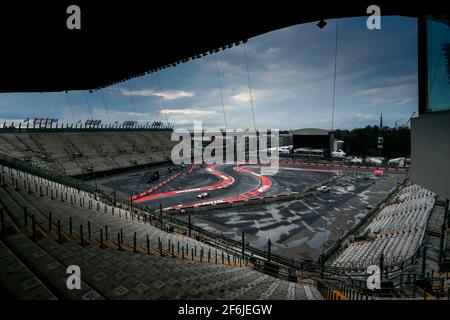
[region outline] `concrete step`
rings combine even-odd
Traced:
[[[82,290],[69,290],[66,283],[67,281],[67,269],[68,265],[63,264],[50,255],[38,245],[22,234],[6,236],[6,241],[11,249],[15,251],[19,258],[26,263],[27,267],[53,292],[58,293],[64,298],[77,300],[94,299],[101,299],[102,297],[86,284],[82,281]]]
[[[57,299],[55,295],[24,265],[20,259],[11,252],[4,243],[0,241],[0,269],[2,270],[0,273],[0,282],[9,295],[10,296],[15,299],[28,300],[53,300]]]

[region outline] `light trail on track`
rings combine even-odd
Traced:
[[[270,178],[266,176],[258,174],[242,167],[234,167],[234,170],[243,173],[251,175],[257,177],[259,181],[259,186],[247,192],[233,196],[226,197],[222,199],[209,200],[205,201],[200,201],[182,204],[176,205],[167,209],[180,209],[188,207],[196,207],[204,205],[218,204],[223,203],[232,203],[238,201],[246,200],[255,197],[259,196],[270,189],[272,185],[272,182]]]
[[[211,185],[193,188],[184,189],[171,191],[155,194],[149,194],[135,197],[132,202],[138,203],[146,201],[168,197],[180,194],[195,192],[201,192],[221,189],[226,188],[232,185],[235,181],[233,177],[225,174],[214,169],[219,165],[215,165],[211,165],[206,168],[206,171],[211,174],[220,178],[222,180],[215,184]]]
[[[266,166],[250,165],[238,166],[232,167],[235,171],[245,175],[250,175],[256,177],[258,181],[258,185],[250,190],[236,195],[224,197],[225,198],[199,201],[195,201],[174,205],[164,208],[165,210],[170,209],[180,209],[190,207],[194,207],[224,203],[232,203],[238,201],[242,201],[260,196],[269,190],[272,186],[272,181],[268,176],[257,173],[249,169],[258,169],[263,167],[270,168]],[[212,185],[198,187],[171,191],[155,194],[146,194],[142,192],[143,196],[135,198],[133,202],[138,203],[158,199],[184,194],[196,192],[202,192],[222,189],[230,187],[236,180],[230,175],[221,172],[215,169],[222,165],[216,164],[209,166],[205,169],[207,172],[220,178],[221,181]],[[282,170],[286,170],[314,172],[338,173],[338,170],[326,169],[300,168],[282,166],[277,169]]]

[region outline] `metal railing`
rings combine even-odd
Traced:
[[[40,177],[48,180],[68,186],[73,188],[91,193],[96,194],[100,192],[99,190],[92,186],[72,177],[59,174],[49,170],[34,165],[16,158],[11,157],[5,154],[0,154],[0,165],[15,169],[20,171]]]

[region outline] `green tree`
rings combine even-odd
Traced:
[[[378,137],[383,136],[383,148],[380,155],[386,158],[406,157],[410,157],[410,130],[407,126],[393,127],[384,127],[380,130],[379,126],[367,126],[363,128],[357,128],[350,130],[336,130],[334,138],[345,141],[342,149],[349,155],[364,157],[369,156],[379,156],[378,141]]]

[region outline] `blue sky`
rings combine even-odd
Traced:
[[[194,120],[202,120],[205,127],[225,127],[214,55],[210,55],[159,72],[166,108],[164,112],[157,78],[154,73],[92,93],[79,91],[69,92],[70,104],[66,92],[50,93],[0,94],[0,121],[21,121],[28,117],[45,117],[58,118],[60,122],[74,122],[91,118],[101,119],[103,123],[136,119],[143,123],[154,120],[165,121],[165,117],[178,128],[183,127],[190,128]],[[365,17],[357,18],[339,19],[339,27],[334,128],[350,128],[378,124],[381,111],[385,124],[404,123],[417,108],[417,28],[415,19],[404,17],[382,17],[381,30],[367,30]],[[313,127],[329,129],[331,125],[336,20],[328,20],[328,25],[322,30],[313,23],[299,25],[279,30],[249,39],[246,46],[257,128],[290,129]],[[243,45],[215,53],[219,68],[226,117],[229,128],[251,128],[253,123]],[[102,93],[106,103],[106,110],[102,97]]]

